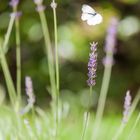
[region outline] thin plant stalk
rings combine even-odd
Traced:
[[[138,92],[133,101],[130,109],[130,113],[128,115],[128,121],[129,121],[138,103],[140,99],[140,90],[139,88]],[[120,127],[119,127],[117,132],[113,138],[111,139],[114,140],[118,140],[123,131],[126,126],[126,123],[121,123]]]
[[[87,113],[84,115],[86,115],[84,119],[83,132],[82,133],[81,140],[84,140],[85,139],[85,135],[88,127],[89,118],[90,112],[89,111],[90,103],[91,99],[90,101],[92,93],[92,86],[90,86],[90,91],[89,98],[88,107],[88,111],[84,113]]]
[[[15,90],[11,75],[10,74],[10,73],[7,62],[5,56],[3,48],[1,43],[3,42],[0,40],[0,57],[1,57],[0,61],[4,75],[6,82],[6,83],[8,90],[9,95],[11,103],[14,109],[15,109],[16,95],[16,90]]]
[[[16,45],[16,66],[17,68],[16,77],[17,75],[16,80],[16,87],[18,99],[18,108],[21,102],[21,49],[20,44],[21,46],[20,34],[19,23],[19,19],[17,11],[17,6],[14,7],[13,8],[13,12],[15,15],[15,31]]]
[[[99,130],[102,118],[105,105],[106,98],[109,86],[110,79],[111,75],[112,66],[111,65],[109,66],[105,66],[105,68],[103,78],[102,84],[101,88],[100,95],[98,103],[97,111],[96,115],[95,120],[94,130],[92,138],[94,140],[96,140],[98,135]],[[112,55],[111,57],[113,57],[113,55],[114,54],[109,54]]]
[[[90,113],[89,115],[89,112],[85,112],[84,116],[85,114],[84,119],[83,132],[82,133],[81,140],[84,140],[85,139],[85,135],[88,127],[89,117]]]
[[[57,31],[58,33],[57,28],[57,20],[56,11],[57,3],[56,5],[55,0],[53,0],[51,4],[52,10],[53,8],[53,13],[54,27],[54,35],[55,49],[55,66],[56,80],[56,110],[57,108],[56,113],[56,125],[57,129],[56,131],[58,134],[59,126],[59,93],[60,95],[59,91],[60,89],[60,85],[59,81],[60,83],[59,78],[59,63],[58,48],[58,38]]]
[[[54,116],[55,122],[54,120],[55,126],[55,138],[53,139],[57,139],[57,137],[58,131],[57,133],[58,122],[57,115],[58,117],[57,113],[58,114],[58,107],[56,106],[57,100],[56,86],[55,79],[55,70],[54,66],[53,57],[51,46],[51,44],[49,32],[47,22],[47,18],[46,20],[45,14],[43,10],[39,11],[38,10],[40,18],[42,26],[43,33],[45,42],[46,54],[48,58],[48,66],[50,78],[51,89],[52,97],[52,108]],[[56,111],[57,109],[57,112]]]
[[[15,19],[15,18],[16,17],[11,15],[8,27],[4,40],[3,45],[3,49],[5,53],[8,51],[8,44],[9,40],[12,30]]]
[[[56,93],[55,86],[55,77],[54,73],[55,75],[54,70],[53,57],[51,47],[50,35],[49,34],[47,22],[44,11],[39,11],[39,14],[42,26],[43,33],[44,37],[46,50],[46,54],[48,58],[48,65],[50,78],[51,90],[53,97],[54,99],[56,95],[54,94]]]
[[[138,124],[140,120],[140,111],[133,126],[128,136],[127,140],[131,140],[135,129]]]

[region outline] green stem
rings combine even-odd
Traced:
[[[54,67],[53,56],[51,48],[51,44],[49,32],[47,23],[47,19],[46,19],[44,11],[42,10],[43,11],[39,11],[39,14],[42,26],[43,33],[44,37],[45,45],[46,53],[48,60],[48,65],[50,80],[51,89],[52,97],[52,108],[54,116],[55,122],[54,120],[55,124],[55,138],[53,139],[57,139],[57,135],[58,119],[57,114],[58,114],[58,110],[56,104],[58,104],[58,99],[55,80],[55,71]],[[56,111],[57,109],[57,112]]]
[[[0,57],[1,57],[0,61],[4,75],[5,76],[6,84],[7,86],[10,99],[11,102],[14,109],[15,109],[16,94],[16,93],[12,79],[10,73],[6,59],[4,53],[3,48],[1,44],[1,39],[0,42]]]
[[[84,113],[87,113],[83,115],[87,115],[85,116],[84,117],[84,121],[83,130],[81,138],[81,140],[84,140],[85,138],[86,131],[88,126],[89,116],[90,115],[89,112],[89,111]]]
[[[82,134],[81,139],[82,140],[86,139],[85,138],[86,131],[88,126],[88,122],[90,113],[89,108],[90,110],[90,104],[92,92],[92,86],[90,86],[90,89],[89,94],[90,92],[89,96],[88,107],[88,112],[87,110],[86,115],[84,121],[84,125]]]
[[[43,33],[44,37],[46,50],[46,54],[48,58],[48,65],[50,78],[51,90],[53,99],[57,100],[56,99],[56,97],[55,92],[56,94],[55,85],[55,78],[54,67],[53,60],[53,56],[52,52],[51,47],[50,35],[49,34],[47,22],[44,11],[40,11],[39,14],[42,26]]]
[[[128,136],[127,140],[131,140],[132,138],[132,136],[136,127],[140,120],[140,111],[133,126]]]
[[[58,43],[57,28],[57,22],[56,11],[56,7],[52,7],[53,11],[54,26],[54,32],[55,46],[55,66],[56,80],[56,93],[57,91],[56,98],[56,130],[57,128],[56,133],[58,133],[59,127],[59,93],[60,95],[59,90],[60,90],[59,87],[60,89],[59,76],[59,64],[58,49]],[[55,3],[55,1],[52,2]]]
[[[100,126],[102,119],[104,109],[105,105],[106,98],[109,86],[110,79],[111,75],[112,65],[105,65],[105,68],[103,78],[101,89],[98,103],[97,111],[95,119],[94,131],[93,134],[92,139],[96,140],[98,136],[98,131],[99,133]],[[113,54],[107,54],[107,56],[110,55],[110,58],[114,59],[113,58]]]
[[[9,40],[12,30],[15,18],[14,16],[11,16],[10,20],[7,31],[5,37],[3,45],[3,49],[5,53],[8,51],[8,44]]]
[[[19,108],[21,101],[21,52],[20,43],[21,45],[20,41],[20,37],[19,22],[19,17],[16,17],[15,15],[15,31],[16,45],[16,65],[17,69],[16,78],[17,76],[16,81],[16,87],[18,99],[18,108]],[[13,12],[16,13],[17,13],[17,7],[13,7]]]
[[[56,71],[56,86],[58,93],[58,98],[59,96],[59,90],[60,86],[59,79],[59,63],[58,50],[58,42],[57,29],[57,21],[56,12],[56,8],[53,8],[54,23],[54,30],[55,44],[55,57]]]

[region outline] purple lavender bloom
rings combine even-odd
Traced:
[[[131,103],[131,98],[130,91],[127,91],[125,98],[124,105],[123,120],[122,118],[123,123],[126,123],[128,120],[128,116],[130,111]]]
[[[19,4],[19,0],[11,0],[9,3],[10,6],[15,7]]]
[[[88,86],[94,86],[96,83],[95,79],[96,75],[97,63],[97,52],[96,54],[97,47],[97,43],[94,43],[94,42],[89,45],[91,45],[90,50],[91,48],[91,53],[89,55],[88,70],[88,78],[87,82]]]
[[[26,93],[29,98],[28,99],[28,103],[30,104],[34,104],[35,100],[35,98],[33,92],[33,87],[31,78],[28,76],[27,75],[25,79]]]
[[[110,23],[109,27],[107,31],[107,34],[105,47],[105,51],[107,55],[107,56],[103,59],[103,64],[107,66],[112,66],[114,62],[114,61],[111,55],[108,55],[109,54],[114,54],[116,52],[115,47],[116,42],[117,28],[118,22],[116,18],[113,18]]]

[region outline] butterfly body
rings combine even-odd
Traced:
[[[93,25],[100,24],[102,21],[102,17],[99,13],[95,12],[95,10],[91,7],[87,5],[84,4],[82,7],[82,14],[81,18],[83,21],[87,21],[88,26],[89,25]]]

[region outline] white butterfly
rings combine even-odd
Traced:
[[[88,26],[89,25],[93,25],[100,24],[101,23],[103,19],[101,15],[99,13],[95,12],[95,10],[91,7],[85,4],[82,6],[82,14],[81,18],[83,21],[87,21]]]

